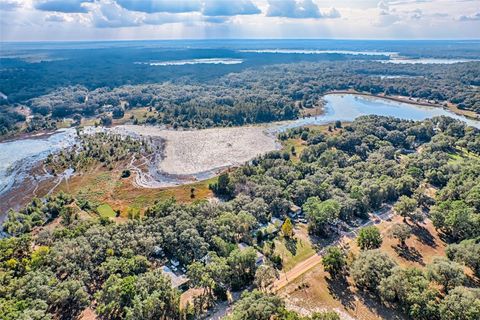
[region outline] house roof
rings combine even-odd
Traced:
[[[162,272],[171,279],[172,287],[177,288],[188,282],[190,280],[184,275],[177,275],[167,266],[163,266],[162,268]]]

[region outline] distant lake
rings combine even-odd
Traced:
[[[356,55],[379,56],[391,56],[399,54],[396,52],[372,51],[364,51],[342,50],[318,50],[296,49],[262,49],[258,50],[248,49],[243,50],[239,50],[239,52],[250,53],[260,53],[283,54],[333,54],[352,55]]]
[[[184,65],[207,64],[223,64],[227,65],[238,64],[244,63],[242,59],[225,58],[206,58],[202,59],[198,59],[180,60],[162,61],[140,62],[135,62],[135,64],[144,64],[152,66],[180,66]]]
[[[287,124],[278,126],[276,130],[281,131],[290,128],[315,124],[324,124],[333,122],[337,120],[346,121],[352,121],[359,116],[370,115],[390,116],[408,120],[412,120],[419,121],[438,116],[448,116],[465,122],[469,125],[480,129],[480,121],[467,118],[440,107],[431,107],[418,105],[411,103],[398,102],[391,100],[375,97],[364,96],[355,94],[329,94],[324,96],[325,104],[325,111],[323,115],[295,120]]]
[[[404,64],[452,64],[459,63],[472,62],[476,62],[480,61],[480,60],[472,59],[446,59],[426,58],[421,58],[417,59],[398,59],[382,60],[378,60],[383,63]]]

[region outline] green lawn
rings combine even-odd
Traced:
[[[275,241],[275,253],[282,257],[283,265],[283,270],[288,271],[294,267],[297,264],[310,257],[316,253],[309,239],[302,234],[298,234],[295,238],[295,243],[291,239],[289,243],[287,240],[282,237],[277,238]],[[286,247],[288,246],[290,250]]]
[[[105,217],[109,218],[111,217],[115,217],[116,215],[115,211],[107,204],[103,204],[97,207],[97,211],[101,217]]]

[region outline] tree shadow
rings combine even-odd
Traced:
[[[422,256],[418,250],[412,247],[397,245],[393,246],[392,247],[399,256],[409,261],[416,262],[423,266],[425,266],[425,264]]]
[[[377,296],[372,293],[365,291],[359,291],[357,295],[362,303],[369,309],[373,311],[374,313],[378,315],[383,319],[406,319],[405,315],[402,314],[399,310],[385,306],[379,299]]]
[[[433,248],[436,248],[437,246],[435,239],[431,233],[424,227],[418,224],[414,224],[410,226],[412,227],[412,232],[419,240],[419,241]]]
[[[322,237],[321,237],[314,235],[309,234],[309,238],[313,248],[318,252],[319,251],[326,248],[327,247],[333,245],[335,245],[337,242],[341,237],[340,235],[335,233],[336,234],[329,234],[328,236]]]
[[[354,292],[352,288],[345,277],[339,278],[335,278],[325,277],[329,292],[332,297],[338,301],[348,310],[357,311],[359,302],[383,319],[405,319],[405,317],[397,310],[385,306],[379,301],[378,297],[371,293],[363,291]]]
[[[480,278],[478,278],[473,275],[471,275],[467,274],[466,277],[467,277],[465,285],[471,287],[476,287],[480,286]]]
[[[286,249],[294,256],[296,255],[297,249],[298,240],[291,237],[287,238],[284,238],[285,244]]]
[[[354,294],[345,278],[335,278],[325,277],[330,295],[335,299],[341,302],[344,307],[351,310],[355,309],[355,299]]]

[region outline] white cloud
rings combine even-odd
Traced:
[[[268,6],[267,16],[272,17],[276,17],[299,18],[320,18],[321,16],[318,6],[311,0],[268,0],[269,8]]]
[[[198,0],[116,0],[119,5],[128,10],[149,13],[156,13],[160,12],[175,13],[196,12],[200,11],[202,3]]]
[[[480,12],[475,13],[470,15],[462,15],[457,19],[460,21],[480,21]]]
[[[95,0],[36,0],[34,2],[34,6],[37,10],[46,11],[51,11],[69,13],[86,13],[87,11],[85,4],[93,2]]]
[[[391,11],[381,10],[376,20],[373,21],[373,25],[377,27],[387,27],[401,20],[399,16],[395,14],[390,12]]]
[[[52,22],[64,22],[71,21],[71,19],[67,19],[67,17],[66,15],[56,14],[48,14],[44,19],[45,21]]]
[[[12,11],[21,8],[23,5],[21,1],[22,0],[0,0],[0,10],[8,11]]]
[[[341,16],[340,12],[335,8],[334,9],[333,7],[326,11],[322,11],[321,14],[321,16],[324,18],[328,18],[332,19],[336,18],[340,18]]]
[[[139,13],[133,12],[123,8],[113,1],[109,1],[105,0],[105,1],[96,2],[88,7],[90,9],[91,21],[94,27],[101,28],[109,28],[130,27],[137,26],[141,25],[145,15]]]
[[[84,39],[155,38],[203,38],[267,38],[271,37],[352,38],[480,38],[480,16],[478,1],[449,0],[310,0],[124,0],[0,0],[1,19],[0,24],[2,40],[46,40],[55,39],[80,40]],[[465,28],[467,22],[469,27]]]
[[[227,0],[205,0],[204,3],[202,13],[206,16],[223,16],[246,15],[259,14],[261,12],[257,6],[250,0],[237,0],[233,1]]]

